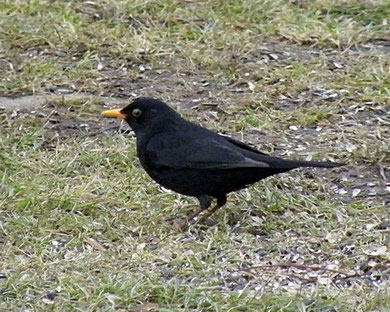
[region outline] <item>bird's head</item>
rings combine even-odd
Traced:
[[[150,132],[161,131],[161,129],[171,125],[174,121],[181,120],[181,117],[175,111],[162,101],[151,98],[137,98],[132,103],[125,107],[120,109],[114,109],[103,111],[101,115],[108,117],[112,117],[125,119],[137,136],[140,132]]]

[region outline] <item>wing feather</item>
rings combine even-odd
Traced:
[[[154,165],[163,166],[179,169],[185,168],[200,169],[222,169],[245,168],[266,168],[270,166],[267,163],[251,159],[240,153],[238,149],[232,149],[230,144],[226,144],[225,138],[217,136],[197,136],[189,134],[168,133],[159,135],[157,140],[152,138],[148,143],[146,147],[146,156]]]

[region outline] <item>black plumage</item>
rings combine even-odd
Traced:
[[[139,98],[123,109],[109,110],[101,113],[106,116],[124,118],[128,123],[135,133],[137,140],[137,153],[141,164],[151,178],[164,187],[185,195],[197,197],[201,207],[179,222],[180,226],[184,226],[189,221],[211,206],[212,198],[217,198],[217,204],[204,215],[203,220],[209,216],[226,203],[226,194],[245,188],[249,185],[269,176],[301,167],[316,167],[331,168],[343,165],[338,163],[287,160],[265,154],[237,140],[218,134],[186,120],[166,104],[159,100],[148,98]]]

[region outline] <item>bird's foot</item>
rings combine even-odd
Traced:
[[[195,218],[199,216],[205,209],[201,208],[200,208],[196,210],[187,215],[186,217],[182,218],[168,217],[170,218],[165,219],[165,221],[169,223],[173,227],[182,231],[186,229],[187,229],[191,222],[193,222]],[[209,211],[204,215],[194,222],[196,224],[203,223],[208,220],[209,217],[217,210],[222,206],[218,205],[215,206]],[[215,224],[212,223],[207,226],[211,226]]]
[[[177,229],[183,231],[188,228],[189,224],[189,220],[186,218],[180,218],[176,219],[173,223],[173,226]]]
[[[174,219],[172,217],[169,223],[170,225],[171,226],[176,229],[182,231],[186,230],[191,224],[200,226],[204,227],[212,227],[216,225],[218,223],[214,220],[208,219],[204,220],[198,219],[200,220],[190,220],[187,218],[178,218]]]
[[[169,217],[164,220],[166,222],[172,227],[178,230],[184,231],[189,225],[189,221],[188,218],[173,217]]]
[[[175,216],[172,216],[164,218],[164,221],[168,223],[171,223],[177,219],[179,218]]]

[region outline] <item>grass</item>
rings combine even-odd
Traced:
[[[16,100],[27,95],[47,97],[45,105],[16,111],[0,111],[0,309],[10,311],[389,311],[389,169],[390,165],[389,92],[388,3],[384,1],[238,1],[85,1],[0,1],[0,94]],[[144,172],[137,161],[133,135],[117,133],[118,122],[100,118],[99,111],[139,95],[147,95],[165,99],[187,118],[213,129],[252,143],[263,151],[291,158],[332,160],[346,162],[348,166],[335,170],[301,170],[270,178],[247,189],[230,195],[227,206],[213,217],[214,225],[196,225],[181,234],[163,220],[170,216],[180,216],[194,208],[195,200],[160,189]]]

